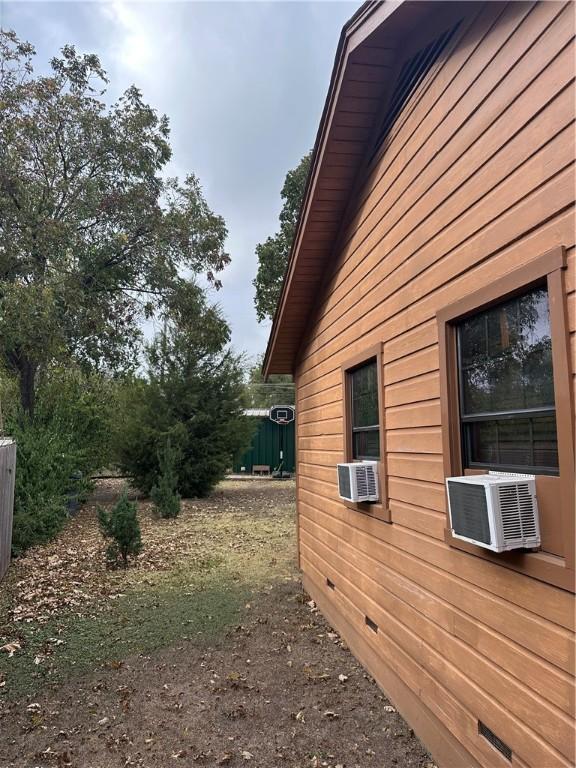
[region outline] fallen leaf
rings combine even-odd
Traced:
[[[6,644],[0,647],[0,651],[7,652],[9,658],[13,656],[15,652],[21,649],[21,645],[18,641],[14,641]]]
[[[338,679],[341,683],[343,683],[347,681],[349,677],[343,674],[339,674]]]
[[[253,754],[246,750],[241,751],[241,755],[245,760],[249,760],[253,758]]]

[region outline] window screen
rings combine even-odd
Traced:
[[[348,373],[350,385],[352,441],[352,451],[354,459],[380,459],[380,436],[379,423],[377,362],[374,360],[359,367]]]
[[[537,288],[470,317],[458,325],[458,351],[460,394],[460,413],[463,441],[464,465],[470,467],[478,466],[552,474],[558,474],[558,456],[548,299],[547,288]]]

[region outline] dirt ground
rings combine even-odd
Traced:
[[[173,766],[238,766],[302,768],[384,768],[388,766],[432,768],[432,761],[412,732],[302,591],[294,564],[293,483],[262,482],[224,482],[209,499],[186,503],[177,521],[156,520],[148,503],[139,502],[144,550],[135,567],[125,572],[106,571],[94,504],[88,504],[54,543],[37,549],[13,565],[3,586],[0,604],[0,644],[10,648],[0,654],[0,767],[161,768]],[[99,494],[108,504],[118,487],[101,484]]]

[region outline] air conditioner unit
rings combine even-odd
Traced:
[[[498,472],[490,472],[486,474],[447,478],[446,482],[451,529],[454,537],[496,552],[500,552],[522,548],[538,548],[541,542],[535,480],[534,475]]]
[[[353,502],[374,502],[379,500],[378,469],[378,463],[370,461],[364,461],[360,462],[337,464],[339,494],[342,499]]]

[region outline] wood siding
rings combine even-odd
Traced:
[[[576,374],[576,270],[574,200],[574,4],[520,3],[471,5],[449,55],[434,64],[394,126],[381,156],[365,169],[354,198],[296,365],[299,555],[306,588],[430,748],[441,765],[510,765],[478,732],[479,719],[513,750],[513,766],[540,768],[574,765],[574,600],[570,592],[447,545],[436,311],[559,245],[566,246],[566,286],[572,374]],[[345,457],[341,365],[381,343],[387,454],[384,458],[391,524],[345,506],[338,498],[335,465]],[[367,615],[379,627],[376,633],[366,623]]]

